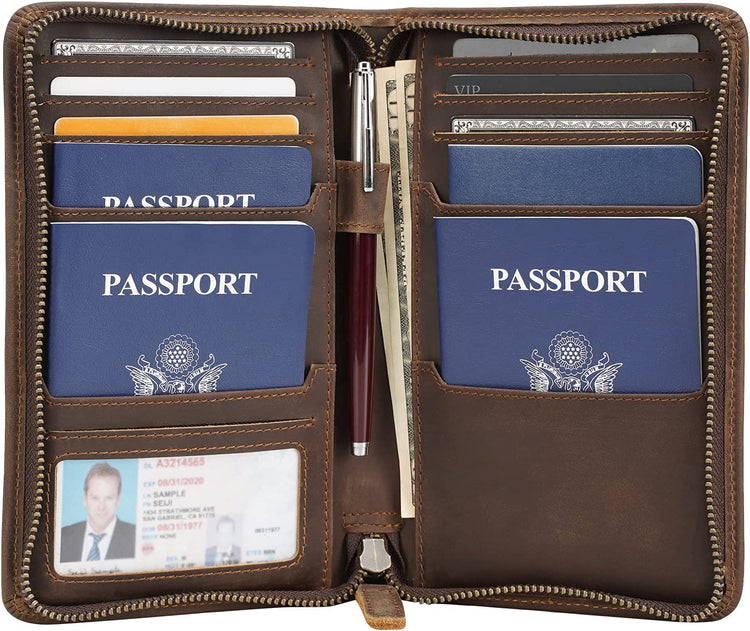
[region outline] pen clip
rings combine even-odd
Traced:
[[[354,72],[352,85],[353,111],[352,127],[354,160],[362,163],[363,177],[363,190],[371,193],[374,189],[374,114],[373,110],[374,102],[374,73],[370,62],[360,62]]]

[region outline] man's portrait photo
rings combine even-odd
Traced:
[[[80,520],[61,527],[59,547],[61,562],[93,562],[103,560],[128,559],[135,558],[136,525],[118,517],[118,512],[121,508],[123,477],[119,469],[105,462],[75,461],[66,461],[63,482],[63,524],[72,517]],[[73,499],[77,496],[81,498],[82,492],[82,511],[79,502]],[[81,486],[80,479],[84,471],[81,466],[87,469]]]
[[[216,566],[236,564],[241,563],[241,548],[237,543],[240,533],[236,519],[228,515],[224,515],[216,519],[213,536],[209,541],[213,540],[216,544],[209,546],[206,550],[206,559],[205,564],[208,566]]]

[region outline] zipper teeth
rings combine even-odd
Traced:
[[[707,205],[705,275],[707,342],[707,397],[705,463],[705,483],[708,526],[714,573],[713,592],[708,604],[696,613],[679,613],[641,599],[623,597],[594,590],[535,584],[520,584],[446,592],[433,596],[426,596],[403,584],[393,572],[387,572],[386,579],[395,587],[402,598],[409,601],[430,604],[444,603],[512,594],[535,594],[571,597],[607,603],[627,609],[636,610],[654,617],[672,621],[695,622],[708,619],[717,609],[724,595],[725,583],[723,556],[719,541],[713,492],[715,397],[715,323],[713,274],[714,212],[719,137],[727,98],[727,85],[729,74],[729,44],[720,24],[712,17],[697,13],[679,13],[642,24],[604,33],[589,35],[556,35],[516,32],[489,26],[476,26],[432,20],[417,20],[399,25],[385,37],[378,51],[375,65],[382,66],[388,62],[388,48],[397,36],[408,30],[427,29],[450,31],[489,37],[558,43],[586,43],[618,39],[639,34],[667,25],[683,22],[694,22],[707,27],[715,34],[721,46],[721,72],[716,111],[710,144],[709,165],[706,191]]]
[[[236,591],[209,591],[136,599],[79,613],[69,613],[66,608],[47,606],[39,602],[33,594],[30,581],[30,565],[42,512],[45,488],[44,453],[45,434],[43,408],[42,368],[47,296],[49,236],[49,223],[47,183],[42,146],[43,137],[38,116],[33,68],[33,57],[36,40],[44,28],[60,19],[85,16],[126,21],[180,30],[222,34],[259,35],[336,30],[348,30],[359,35],[368,47],[367,59],[374,59],[375,43],[366,31],[349,21],[340,19],[312,22],[262,25],[210,24],[179,21],[146,14],[99,7],[71,7],[52,12],[31,24],[24,42],[23,57],[25,91],[33,132],[36,178],[39,195],[39,217],[38,248],[39,266],[35,346],[34,355],[37,446],[37,478],[32,522],[22,561],[21,574],[21,587],[24,600],[36,614],[58,622],[71,622],[100,619],[139,610],[205,602],[228,602],[277,606],[318,607],[338,604],[352,599],[357,588],[364,580],[365,571],[357,570],[352,578],[326,598],[286,597],[265,593],[248,593]]]
[[[722,46],[722,67],[717,109],[710,148],[707,194],[706,259],[705,281],[708,335],[707,384],[708,391],[705,476],[707,511],[714,569],[714,590],[709,604],[696,614],[680,614],[656,607],[643,600],[624,598],[597,591],[545,585],[515,585],[457,591],[434,596],[417,596],[391,569],[384,575],[405,600],[427,603],[451,602],[507,594],[541,594],[566,596],[601,601],[673,621],[697,621],[707,619],[717,608],[724,593],[724,572],[713,498],[713,440],[715,377],[715,350],[713,276],[713,219],[718,145],[726,99],[729,68],[729,46],[719,24],[711,17],[695,13],[681,13],[624,29],[591,35],[555,35],[513,32],[495,27],[482,27],[431,20],[412,21],[398,26],[386,36],[378,50],[368,33],[350,21],[337,19],[328,21],[261,25],[211,24],[179,21],[141,13],[89,6],[62,9],[50,13],[31,24],[25,39],[23,52],[24,84],[34,140],[34,157],[39,198],[38,262],[39,266],[36,328],[34,358],[37,441],[37,480],[32,521],[22,560],[21,589],[24,600],[36,614],[57,622],[70,622],[100,619],[139,610],[205,602],[227,602],[279,606],[327,606],[351,600],[356,589],[364,580],[365,572],[359,569],[351,580],[327,598],[286,597],[230,591],[211,591],[136,599],[79,613],[69,613],[63,608],[48,606],[38,602],[31,588],[30,565],[43,508],[45,488],[45,435],[43,407],[42,368],[47,299],[49,222],[46,176],[41,131],[37,107],[33,68],[34,46],[41,31],[53,22],[65,18],[85,16],[122,20],[174,29],[210,33],[252,35],[337,30],[349,30],[359,35],[367,45],[377,67],[386,64],[389,44],[401,33],[415,29],[447,30],[484,36],[561,43],[584,43],[617,39],[645,32],[665,25],[687,21],[699,23],[711,29]]]

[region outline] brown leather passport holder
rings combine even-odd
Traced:
[[[64,622],[267,606],[327,605],[358,598],[373,624],[399,625],[399,599],[433,603],[466,603],[685,621],[721,619],[736,606],[742,586],[742,433],[747,35],[739,15],[719,6],[677,4],[597,7],[362,11],[263,7],[42,3],[17,10],[5,36],[7,306],[6,340],[6,445],[2,567],[4,604],[15,617],[34,622]],[[112,210],[53,207],[48,199],[53,122],[63,116],[292,113],[313,156],[313,195],[304,207],[149,212],[151,219],[296,219],[312,225],[316,237],[304,386],[269,390],[133,397],[52,397],[44,384],[49,223],[112,220]],[[704,383],[699,391],[681,394],[543,393],[446,385],[440,375],[433,217],[475,215],[689,216],[699,225]],[[56,573],[52,557],[56,462],[66,459],[193,455],[252,451],[293,444],[303,454],[297,554],[291,561],[129,574],[66,576]],[[376,347],[372,448],[365,459],[349,456],[346,354],[346,270],[342,233],[366,226],[377,233],[382,225],[383,196],[359,193],[360,173],[350,159],[349,72],[363,59],[385,67],[400,59],[415,59],[414,170],[411,185],[412,247],[412,378],[415,517],[401,518],[398,462],[383,346]],[[516,132],[503,137],[514,143],[689,143],[702,151],[707,194],[697,207],[483,207],[451,205],[447,200],[447,144],[462,141],[449,131],[452,116],[469,114],[631,116],[683,115],[695,118],[695,132]],[[289,99],[68,97],[49,95],[50,78],[62,75],[164,75],[293,76],[298,96]],[[693,76],[694,90],[675,93],[472,95],[444,94],[448,75],[488,71],[514,73],[685,73]],[[52,56],[50,43],[57,38],[157,39],[185,37],[292,41],[297,49],[293,59],[179,58]],[[665,33],[692,33],[700,41],[700,53],[454,58],[452,42],[466,36],[586,42]],[[374,546],[391,557],[383,567],[361,552]],[[118,221],[143,220],[136,209],[116,209]],[[378,167],[376,190],[383,191],[388,169]],[[157,137],[138,141],[170,143],[175,138]],[[494,142],[492,136],[476,134],[474,142]]]

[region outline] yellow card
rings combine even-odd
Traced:
[[[299,123],[297,117],[292,115],[242,115],[238,116],[160,116],[138,117],[67,117],[56,119],[54,133],[60,136],[156,136],[171,135],[175,136],[272,135],[294,135],[299,133]]]

